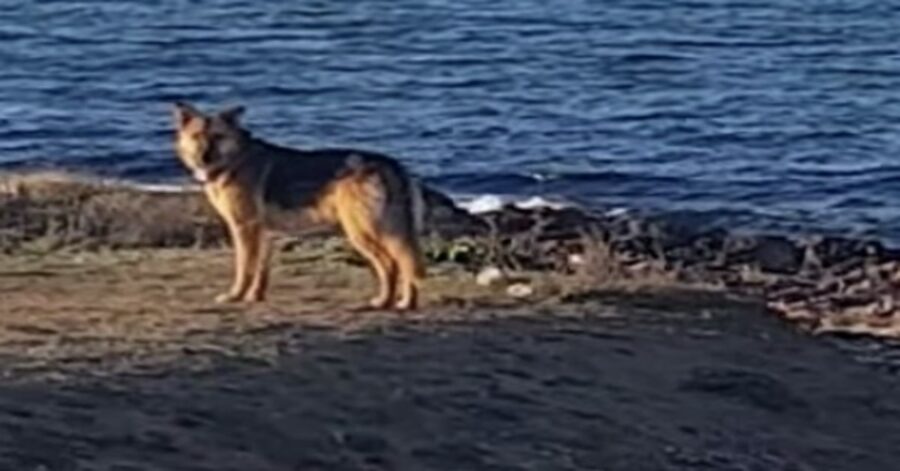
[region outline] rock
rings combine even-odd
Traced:
[[[764,295],[770,308],[786,318],[813,327],[830,326],[831,330],[854,329],[868,322],[885,322],[895,317],[900,305],[900,250],[887,248],[876,242],[859,239],[818,236],[799,241],[780,235],[735,233],[730,230],[697,223],[688,218],[673,220],[651,220],[632,214],[595,214],[575,208],[520,208],[505,206],[494,211],[476,216],[488,227],[487,239],[477,239],[485,251],[471,267],[492,265],[480,271],[477,282],[484,286],[514,282],[505,277],[501,269],[547,270],[583,273],[598,279],[641,279],[664,276],[674,280],[691,281]],[[506,289],[513,298],[533,295],[533,286],[514,284]]]
[[[524,298],[532,296],[534,292],[533,286],[525,283],[514,283],[507,287],[507,293],[510,297],[517,298]]]
[[[528,232],[536,225],[539,215],[534,211],[520,209],[510,205],[508,205],[497,211],[488,212],[483,214],[484,219],[488,224],[492,233],[496,235],[505,236]]]
[[[891,253],[891,251],[887,250],[878,242],[866,240],[859,240],[836,237],[812,237],[808,243],[812,245],[816,257],[825,268],[846,264],[850,260],[858,260],[870,257],[879,258],[886,254]]]
[[[803,249],[786,238],[781,236],[766,236],[757,238],[757,244],[754,251],[754,255],[760,269],[765,272],[785,274],[793,274],[799,272],[803,262],[804,256]]]
[[[425,228],[427,233],[435,233],[444,238],[453,238],[466,235],[478,235],[486,233],[488,226],[484,220],[471,214],[460,208],[447,196],[425,185],[423,189],[423,197],[425,205]]]
[[[597,224],[597,220],[590,215],[576,208],[565,207],[567,208],[555,209],[542,208],[540,211],[543,226],[540,237],[542,239],[567,240],[580,238],[585,232],[590,233],[595,232],[595,228]]]
[[[492,266],[482,269],[476,276],[476,283],[481,286],[492,286],[503,281],[505,277],[503,273],[499,268]]]
[[[568,255],[567,261],[569,266],[576,267],[584,266],[586,264],[585,255],[578,253],[572,253]]]

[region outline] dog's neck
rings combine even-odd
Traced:
[[[278,145],[260,138],[254,137],[248,134],[247,137],[248,154],[255,157],[264,155],[271,156],[291,156],[300,153],[301,151],[284,146]]]
[[[253,137],[248,132],[242,145],[243,149],[239,153],[242,157],[239,159],[217,168],[209,172],[206,179],[199,182],[203,185],[208,186],[217,187],[226,185],[233,181],[240,172],[249,166],[267,161],[259,157],[268,154],[283,153],[289,150],[267,142],[261,139]],[[265,172],[265,169],[260,168],[260,172]]]
[[[238,153],[241,158],[215,169],[207,175],[205,180],[198,180],[203,186],[221,186],[226,185],[234,179],[236,175],[249,166],[265,162],[271,162],[272,157],[278,159],[303,157],[311,153],[309,150],[297,149],[273,143],[261,138],[253,136],[249,131],[245,131],[241,145],[243,149]],[[261,176],[269,170],[260,166]]]

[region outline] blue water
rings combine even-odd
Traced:
[[[169,102],[180,98],[207,106],[242,103],[248,106],[247,124],[263,137],[295,146],[354,145],[395,154],[432,181],[454,192],[558,195],[601,207],[620,206],[754,228],[833,231],[877,236],[900,243],[900,6],[895,2],[856,0],[345,0],[281,1],[267,0],[129,0],[42,1],[3,0],[0,15],[0,167],[56,166],[144,180],[176,180],[184,177],[170,150]]]

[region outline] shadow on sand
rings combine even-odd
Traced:
[[[829,347],[759,313],[760,306],[710,298],[606,296],[548,308],[523,307],[473,313],[438,309],[415,321],[383,313],[379,326],[346,333],[330,327],[293,327],[253,334],[280,352],[271,363],[238,356],[188,350],[174,365],[149,373],[15,381],[0,386],[0,469],[31,470],[115,469],[120,470],[664,470],[887,470],[897,463],[896,437],[900,437],[900,388],[895,378],[879,375]],[[202,355],[207,366],[197,371],[191,364]]]

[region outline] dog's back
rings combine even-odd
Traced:
[[[337,184],[344,179],[354,175],[358,176],[363,174],[376,175],[386,183],[389,196],[403,198],[409,195],[412,182],[406,171],[396,160],[381,154],[359,150],[334,148],[310,150],[299,150],[269,145],[271,150],[266,153],[269,167],[263,183],[263,196],[266,204],[274,206],[281,210],[300,209],[314,204]],[[402,200],[395,203],[402,204]]]

